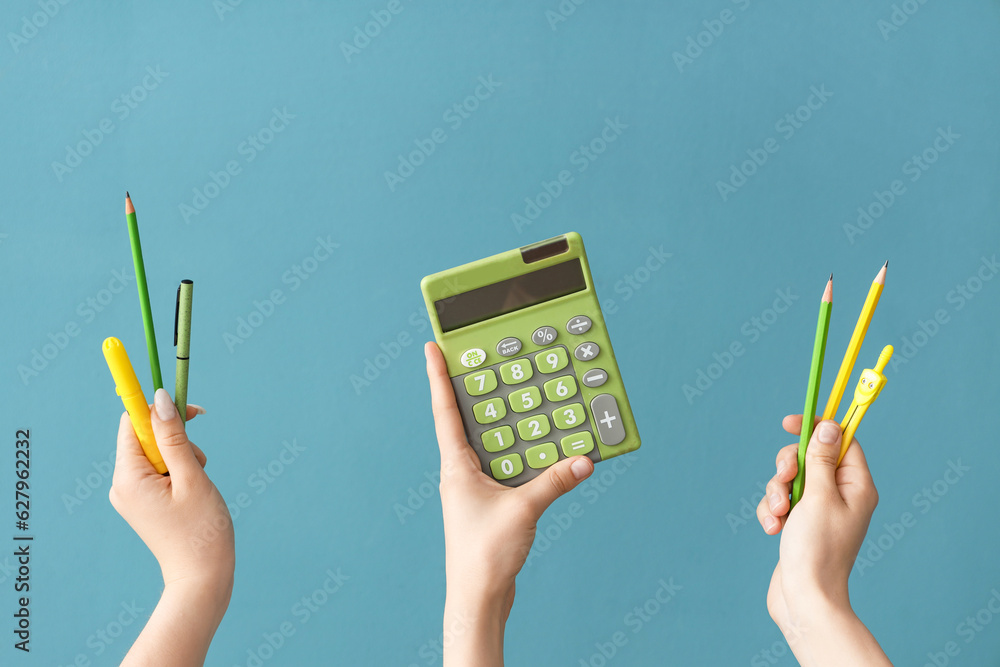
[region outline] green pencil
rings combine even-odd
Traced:
[[[801,498],[805,483],[805,457],[807,449],[813,430],[826,343],[832,307],[832,273],[822,296],[814,345],[805,405],[803,412],[799,446],[798,451],[798,468],[796,476],[793,482],[790,508],[794,507]]]
[[[193,281],[184,279],[178,287],[175,315],[174,342],[176,350],[175,406],[182,421],[186,420],[189,357],[190,353],[190,336],[193,290]]]
[[[126,196],[126,214],[140,304],[154,388],[154,391],[163,388],[150,304],[135,210],[129,195],[127,191]]]

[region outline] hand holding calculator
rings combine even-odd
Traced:
[[[520,486],[560,459],[584,454],[596,462],[638,449],[640,440],[593,285],[582,240],[576,232],[424,277],[421,287],[439,347],[444,355],[468,439],[480,460],[483,472],[507,486]]]

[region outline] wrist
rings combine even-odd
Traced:
[[[216,624],[220,623],[229,605],[234,583],[232,571],[202,575],[202,576],[165,580],[164,591],[161,597],[170,599],[185,606],[196,613],[205,615],[206,619],[212,621]]]
[[[495,597],[449,593],[446,599],[442,639],[444,667],[474,664],[484,667],[503,666],[503,651],[505,624],[513,598],[513,589],[511,594],[507,601]]]

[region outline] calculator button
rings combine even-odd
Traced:
[[[473,405],[473,411],[476,421],[481,424],[487,424],[495,422],[506,416],[506,408],[502,398],[493,398]]]
[[[534,331],[531,338],[533,343],[542,346],[552,343],[556,338],[558,334],[556,328],[549,326],[543,326]]]
[[[597,387],[602,385],[607,381],[608,377],[607,373],[603,369],[598,368],[587,371],[582,377],[581,382],[588,387]]]
[[[511,426],[502,426],[485,432],[481,436],[484,448],[488,452],[498,452],[511,446],[514,442],[514,435]]]
[[[509,362],[500,366],[500,372],[502,380],[505,384],[511,385],[520,383],[532,378],[533,372],[529,359],[520,359],[520,360]]]
[[[476,396],[486,394],[497,388],[497,380],[495,372],[489,368],[481,372],[468,375],[464,378],[464,384],[469,395]]]
[[[563,347],[556,347],[536,354],[534,358],[536,366],[541,373],[552,373],[560,370],[567,366],[568,362],[566,351]]]
[[[502,457],[495,459],[490,462],[490,469],[495,479],[500,480],[504,480],[512,478],[523,472],[523,463],[520,455],[516,453],[512,453]]]
[[[563,437],[560,442],[563,453],[568,457],[586,454],[593,450],[594,444],[592,436],[588,430]]]
[[[486,357],[485,351],[479,348],[473,348],[464,352],[461,357],[461,363],[468,368],[474,368],[479,366],[485,361]]]
[[[617,445],[625,439],[625,430],[622,424],[621,417],[615,397],[610,394],[600,394],[591,401],[591,408],[601,442],[606,445]]]
[[[600,351],[599,347],[596,343],[590,342],[586,342],[580,344],[576,349],[574,354],[576,359],[583,361],[589,361],[597,357]]]
[[[578,316],[573,318],[567,323],[566,328],[567,332],[578,335],[585,333],[590,330],[592,323],[591,319],[586,316]]]
[[[580,403],[576,403],[558,408],[552,412],[553,422],[556,428],[563,430],[567,430],[580,427],[586,420],[586,415],[584,410],[584,406]]]
[[[529,411],[535,408],[541,404],[542,400],[541,394],[537,386],[532,386],[527,388],[510,393],[508,398],[512,411],[520,413]]]
[[[557,462],[558,458],[558,452],[555,443],[547,442],[530,448],[525,451],[525,457],[530,468],[537,469],[545,468]]]
[[[505,357],[513,356],[520,352],[522,348],[522,342],[517,338],[511,336],[500,341],[497,345],[497,353]]]
[[[543,387],[546,398],[551,401],[556,402],[562,401],[570,398],[577,394],[577,385],[575,379],[571,376],[564,376],[547,381],[544,383]]]
[[[540,414],[518,421],[516,425],[520,438],[524,440],[536,440],[547,435],[550,431],[550,425],[548,419],[544,414]]]

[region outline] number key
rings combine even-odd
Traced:
[[[543,386],[545,395],[550,401],[557,402],[568,399],[577,394],[577,385],[574,377],[570,376],[563,376],[545,382]]]
[[[548,419],[545,415],[536,415],[517,422],[517,428],[519,436],[524,440],[536,440],[547,435],[550,431],[550,425]]]
[[[563,430],[580,427],[586,419],[586,416],[583,405],[579,403],[575,403],[569,405],[563,406],[552,412],[553,422],[556,428]]]
[[[497,380],[495,371],[488,369],[481,372],[467,375],[464,380],[466,389],[469,395],[476,396],[486,394],[494,390],[497,386]]]
[[[502,398],[498,397],[477,403],[473,407],[473,411],[476,421],[481,424],[487,424],[495,422],[503,418],[506,414],[506,407]]]
[[[568,363],[568,359],[565,348],[557,347],[550,350],[541,352],[535,355],[535,364],[541,373],[551,373],[556,372],[566,367]]]
[[[500,480],[504,480],[509,479],[523,472],[523,463],[519,454],[513,453],[502,457],[495,459],[490,462],[490,469],[495,479]]]
[[[485,450],[489,452],[497,452],[507,448],[513,444],[514,440],[513,429],[509,426],[501,426],[484,432],[481,437]]]
[[[531,410],[537,406],[542,402],[541,394],[538,387],[533,386],[510,393],[508,398],[511,408],[514,412],[526,412]]]
[[[504,383],[509,385],[518,384],[532,378],[533,372],[529,359],[520,359],[502,365],[500,368],[501,377]]]

